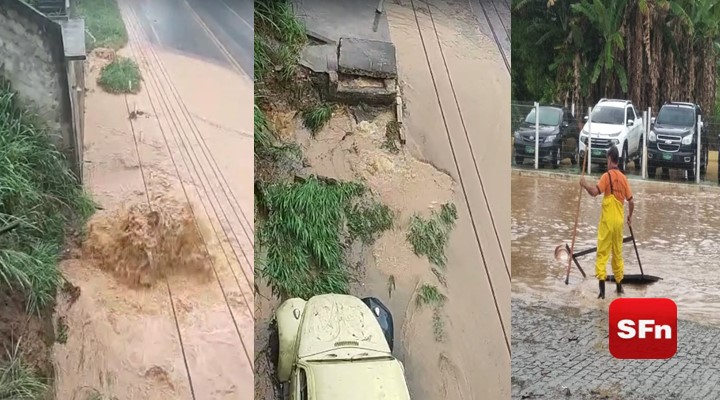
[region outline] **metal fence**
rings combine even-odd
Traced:
[[[584,139],[583,145],[579,146],[580,132],[587,126],[592,131],[591,109],[577,110],[571,105],[563,107],[568,117],[548,124],[548,120],[540,121],[543,116],[543,111],[533,112],[537,108],[545,105],[529,102],[513,102],[511,106],[511,117],[512,163],[515,168],[534,169],[553,169],[568,173],[580,173],[581,159],[579,147],[588,151],[590,175],[603,172],[606,164],[602,148],[607,146],[608,140],[593,136],[590,140]],[[635,109],[640,119],[638,128],[642,138],[636,151],[631,149],[628,159],[634,159],[628,162],[624,173],[645,179],[651,179],[719,184],[720,168],[718,161],[718,150],[720,146],[720,118],[713,116],[704,116],[700,119],[703,125],[700,139],[692,142],[702,144],[701,150],[694,153],[706,154],[706,168],[702,162],[699,166],[691,158],[689,164],[683,165],[674,164],[669,167],[661,167],[653,168],[653,161],[648,165],[648,156],[655,157],[670,157],[666,153],[648,152],[648,146],[652,149],[658,148],[658,137],[655,142],[648,141],[648,132],[652,130],[652,118],[657,117],[657,110],[645,109]],[[650,165],[653,171],[647,170]],[[594,152],[593,145],[597,146]]]

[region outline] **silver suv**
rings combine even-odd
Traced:
[[[604,165],[606,161],[606,153],[610,146],[614,144],[618,148],[620,156],[619,166],[624,172],[629,161],[634,160],[636,169],[641,167],[643,138],[645,134],[642,119],[636,111],[630,100],[601,99],[593,109],[589,119],[585,117],[586,123],[579,136],[579,149],[578,153],[579,161],[582,161],[588,146],[588,138],[591,137],[591,154],[592,164]]]

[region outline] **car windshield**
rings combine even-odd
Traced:
[[[556,108],[546,107],[540,107],[539,120],[539,125],[555,126],[559,125],[562,117],[562,111]],[[527,116],[525,120],[526,123],[534,125],[536,122],[536,111],[534,108]]]
[[[591,117],[591,122],[596,123],[618,125],[624,125],[623,119],[625,114],[623,108],[602,106],[596,106],[592,112]]]
[[[656,120],[656,124],[661,125],[692,127],[694,124],[694,113],[692,109],[683,107],[662,107]]]

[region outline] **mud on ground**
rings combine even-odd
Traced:
[[[0,288],[0,336],[0,364],[8,360],[8,352],[14,352],[15,346],[19,346],[19,354],[22,361],[37,372],[38,376],[50,379],[53,375],[53,369],[51,355],[52,346],[55,339],[51,315],[52,310],[48,309],[40,315],[28,315],[25,309],[25,298],[20,290],[10,288],[2,284]]]

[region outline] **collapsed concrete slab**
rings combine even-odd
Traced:
[[[354,75],[382,79],[393,79],[397,77],[396,56],[395,46],[390,42],[372,40],[355,38],[341,38],[338,49],[338,72],[349,75]]]

